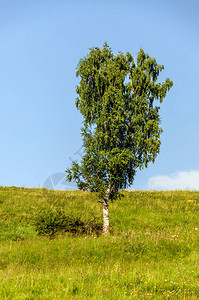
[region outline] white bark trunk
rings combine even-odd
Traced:
[[[106,191],[105,195],[103,199],[102,206],[103,204],[103,235],[108,235],[109,233],[109,210],[108,205],[111,189],[110,183]]]
[[[104,235],[108,235],[109,233],[109,214],[108,205],[108,201],[106,204],[104,201],[103,206],[103,233]]]

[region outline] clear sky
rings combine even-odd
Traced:
[[[0,0],[0,7],[0,185],[7,186],[41,187],[51,180],[56,188],[65,188],[61,183],[66,168],[70,166],[71,159],[79,159],[81,155],[81,138],[80,131],[82,119],[80,113],[76,110],[75,103],[76,94],[75,87],[78,81],[75,75],[79,59],[88,54],[90,48],[96,46],[101,47],[105,41],[111,46],[115,55],[119,51],[132,53],[135,57],[140,48],[156,59],[158,63],[164,65],[165,69],[161,76],[160,81],[168,77],[173,80],[174,85],[161,106],[162,129],[163,128],[161,151],[154,164],[150,164],[147,170],[138,171],[133,187],[135,189],[199,189],[199,99],[198,95],[199,85],[199,0],[162,0],[95,0],[74,1],[60,0]]]

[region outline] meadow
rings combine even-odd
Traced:
[[[199,299],[199,221],[198,217],[199,209],[199,192],[179,191],[151,192],[147,191],[125,191],[122,198],[110,204],[110,216],[111,234],[105,237],[100,234],[100,229],[102,225],[102,208],[95,193],[79,191],[56,191],[44,189],[34,189],[10,187],[0,187],[0,299],[124,299]],[[47,220],[52,211],[60,213],[60,217],[73,216],[79,227],[82,223],[86,229],[82,231],[66,231],[61,227],[51,235],[39,232],[37,222],[42,213]],[[56,223],[51,217],[51,227]]]

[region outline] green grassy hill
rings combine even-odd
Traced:
[[[111,235],[107,237],[100,236],[95,230],[95,224],[100,228],[102,221],[102,211],[101,206],[96,195],[88,192],[72,191],[51,191],[44,189],[31,189],[11,187],[4,188],[0,187],[0,299],[161,299],[199,299],[199,192],[180,191],[154,192],[143,191],[135,192],[124,192],[124,197],[110,204],[110,213]],[[36,223],[42,214],[51,225],[56,223],[58,214],[63,219],[67,216],[73,216],[74,220],[79,220],[78,226],[85,225],[86,230],[74,233],[57,230],[53,236],[40,235]],[[53,223],[52,218],[57,214]]]

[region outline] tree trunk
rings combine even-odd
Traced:
[[[109,215],[108,204],[108,200],[107,202],[103,201],[103,235],[108,235],[109,233]]]
[[[109,184],[102,202],[103,210],[103,235],[108,235],[109,233],[109,210],[108,205],[111,189],[110,184]]]

